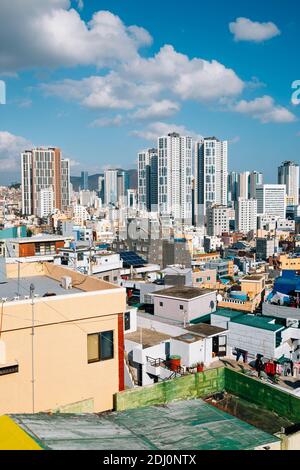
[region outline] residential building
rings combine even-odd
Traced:
[[[263,174],[259,172],[255,171],[252,171],[249,175],[249,198],[251,199],[255,199],[256,197],[256,190],[257,186],[261,186],[263,183]]]
[[[54,195],[52,187],[48,188],[44,188],[40,190],[38,194],[37,213],[38,217],[43,218],[48,216],[53,212],[54,208]]]
[[[24,151],[21,156],[22,211],[23,215],[38,215],[39,196],[40,190],[52,188],[53,192],[53,204],[55,209],[64,210],[70,203],[70,183],[69,160],[62,159],[60,149],[56,148],[35,148],[35,149]]]
[[[257,208],[257,214],[269,215],[273,216],[277,216],[284,219],[286,218],[286,186],[279,184],[264,184],[256,188]]]
[[[114,169],[108,169],[104,171],[104,186],[105,190],[104,195],[104,201],[107,206],[111,205],[115,205],[116,206],[118,202],[118,170]]]
[[[285,185],[286,189],[287,205],[299,205],[299,165],[291,161],[284,161],[281,166],[278,167],[278,184]]]
[[[127,192],[129,188],[129,176],[126,170],[118,170],[117,177],[117,188],[118,206],[120,207],[124,207],[126,206],[127,198]]]
[[[163,215],[167,215],[186,222],[191,225],[192,216],[192,138],[187,136],[182,136],[177,133],[171,133],[166,136],[158,137],[158,198],[159,212]]]
[[[290,347],[287,341],[285,341],[284,333],[286,329],[282,324],[276,322],[275,318],[269,317],[261,317],[249,314],[245,314],[242,312],[225,309],[220,309],[211,315],[211,325],[228,329],[228,345],[236,355],[236,349],[247,351],[249,361],[254,360],[259,353],[266,358],[270,359],[279,358],[283,355],[290,358]]]
[[[238,198],[247,199],[248,199],[249,193],[249,177],[250,173],[248,172],[243,172],[238,175]]]
[[[88,172],[86,171],[82,171],[81,174],[81,181],[80,186],[81,190],[87,190],[89,189],[88,180]]]
[[[248,232],[252,231],[256,232],[257,228],[257,199],[239,198],[236,207],[236,229],[240,232],[247,234]]]
[[[30,237],[14,238],[5,240],[5,258],[20,258],[43,257],[50,257],[53,261],[54,254],[55,256],[60,248],[64,247],[69,237],[65,237],[58,235],[47,235],[43,234],[43,235],[34,236]]]
[[[233,171],[228,174],[228,202],[232,204],[237,201],[238,195],[238,173]]]
[[[229,226],[230,214],[229,216],[230,209],[225,206],[219,205],[221,206],[215,205],[207,208],[207,236],[220,236],[224,233],[229,231]]]
[[[143,210],[156,212],[158,203],[158,153],[156,148],[151,148],[138,153],[138,201],[139,209]]]
[[[257,259],[268,260],[269,258],[274,256],[278,251],[278,240],[275,238],[257,238],[256,241],[256,255]]]
[[[124,319],[123,315],[126,310],[125,289],[50,263],[7,264],[7,280],[0,284],[0,297],[5,298],[2,304],[1,349],[0,414],[52,412],[64,411],[99,412],[113,409],[113,398],[115,393],[124,389]],[[18,283],[18,273],[21,279],[19,297],[14,297]]]
[[[154,315],[160,317],[166,318],[183,323],[187,323],[209,313],[215,311],[216,307],[216,291],[209,289],[199,289],[195,287],[181,286],[174,287],[171,287],[157,291],[152,294],[154,299]]]
[[[195,175],[195,194],[196,200],[195,204],[196,216],[196,220],[198,224],[203,224],[203,219],[208,205],[220,205],[227,206],[227,199],[228,193],[227,188],[228,180],[227,168],[228,150],[228,141],[221,141],[215,137],[208,137],[195,144],[195,163],[194,167]]]

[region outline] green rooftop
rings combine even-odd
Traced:
[[[276,331],[284,329],[283,325],[271,323],[272,321],[276,320],[275,318],[271,317],[266,317],[247,314],[246,315],[240,316],[231,320],[233,321],[231,322],[246,325],[252,327],[266,330],[276,332]]]
[[[30,434],[34,435],[47,449],[80,450],[143,450],[249,450],[279,441],[277,437],[263,431],[198,399],[173,402],[166,405],[133,409],[121,412],[115,412],[96,415],[74,415],[56,414],[14,415],[13,419]]]
[[[229,309],[225,308],[219,308],[215,311],[217,312],[213,312],[214,315],[217,315],[229,318],[229,319],[233,319],[238,317],[247,315],[245,312],[234,310]]]

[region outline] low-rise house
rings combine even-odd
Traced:
[[[260,354],[269,359],[279,358],[283,355],[288,358],[290,357],[290,347],[288,340],[287,334],[285,333],[286,327],[280,323],[276,323],[276,319],[271,317],[265,317],[248,314],[241,312],[237,312],[224,309],[221,309],[211,315],[211,324],[219,327],[228,329],[228,346],[232,349],[232,353],[238,349],[248,352],[249,359],[255,359],[256,355]]]
[[[84,275],[51,263],[7,264],[0,286],[1,311],[0,350],[0,414],[9,413],[30,413],[54,411],[105,411],[113,408],[113,395],[118,391],[124,389],[124,313],[126,309],[126,297],[124,289],[90,276]]]
[[[215,290],[207,289],[201,289],[194,287],[183,286],[181,287],[170,287],[156,292],[152,294],[154,299],[154,315],[186,323],[190,322],[204,315],[214,312],[216,309],[216,297],[217,293]]]

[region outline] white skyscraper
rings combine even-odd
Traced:
[[[265,184],[260,186],[256,188],[257,208],[257,214],[270,215],[285,219],[286,217],[286,186],[277,184]]]
[[[178,219],[184,220],[188,223],[191,223],[192,217],[192,138],[187,136],[181,136],[176,133],[171,133],[166,136],[158,138],[158,200],[159,210],[161,214],[170,215]]]
[[[38,195],[37,216],[41,218],[45,217],[49,215],[53,212],[54,206],[54,197],[53,188],[51,187],[49,188],[44,188],[39,191]]]
[[[249,177],[250,173],[248,172],[242,172],[244,173],[239,173],[238,178],[238,198],[248,199],[249,195]]]
[[[299,165],[298,165],[291,161],[284,161],[278,169],[278,183],[287,185],[286,186],[287,205],[298,205],[299,201]]]
[[[227,168],[228,152],[228,145],[227,141],[221,141],[215,137],[208,137],[196,143],[195,148],[195,204],[196,222],[201,224],[201,216],[205,215],[207,205],[220,205],[227,206],[227,200],[228,172]]]
[[[116,169],[108,169],[104,171],[104,188],[105,186],[104,196],[105,204],[108,205],[117,205],[118,199],[118,170]]]
[[[238,231],[246,234],[252,230],[257,231],[257,199],[239,198],[236,209],[236,228]]]

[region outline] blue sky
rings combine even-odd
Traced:
[[[92,173],[101,171],[106,166],[135,167],[137,150],[154,145],[156,136],[174,130],[201,136],[215,135],[229,141],[229,168],[240,171],[253,169],[263,171],[267,182],[276,181],[276,167],[285,159],[300,160],[300,106],[291,105],[291,82],[300,79],[299,45],[300,41],[300,5],[293,0],[271,0],[267,2],[252,0],[217,0],[205,1],[185,0],[144,1],[132,0],[42,0],[2,0],[0,10],[0,78],[7,83],[7,104],[0,107],[0,185],[19,178],[19,151],[33,144],[59,146],[73,162],[72,173],[77,175],[83,168]]]

